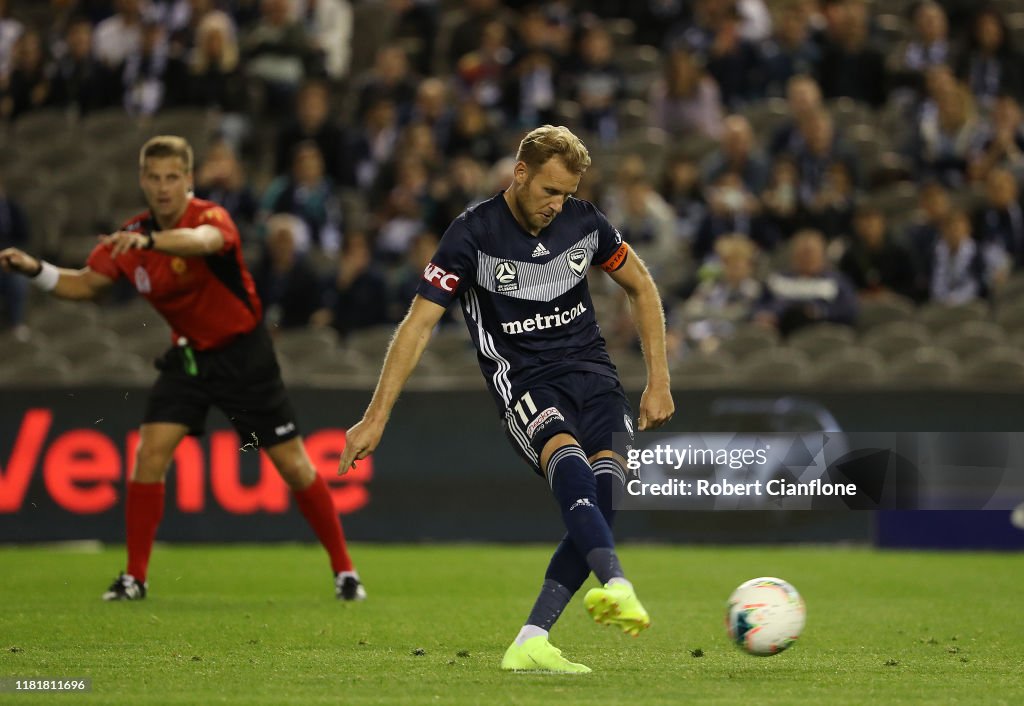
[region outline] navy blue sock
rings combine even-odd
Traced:
[[[573,594],[581,588],[590,573],[590,569],[584,556],[579,553],[567,533],[563,538],[551,558],[545,577],[565,587]],[[613,507],[614,502],[624,491],[624,485],[619,476],[624,477],[621,467],[615,459],[600,459],[593,464],[596,478],[598,505],[608,525],[612,527],[616,513]],[[602,465],[607,466],[606,462],[610,462],[618,472],[598,472]]]
[[[572,544],[602,585],[612,578],[623,576],[614,551],[614,542],[609,524],[598,504],[598,481],[581,447],[569,445],[557,449],[550,457],[547,469],[548,479],[558,504]],[[578,581],[573,577],[569,583],[557,581],[571,590]],[[607,493],[606,503],[611,497],[611,493]],[[581,579],[576,588],[583,584]]]

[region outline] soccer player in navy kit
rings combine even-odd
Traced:
[[[549,630],[592,571],[603,586],[588,591],[583,604],[598,623],[616,625],[633,636],[651,624],[616,556],[612,534],[613,500],[625,483],[624,459],[612,450],[612,433],[633,433],[632,410],[619,382],[596,321],[585,277],[591,265],[603,268],[627,293],[643,346],[648,378],[639,411],[639,430],[654,429],[670,419],[674,411],[666,359],[663,309],[656,287],[643,264],[594,205],[572,197],[591,160],[582,142],[568,128],[546,125],[529,132],[519,146],[512,184],[503,192],[463,213],[451,224],[426,270],[410,309],[389,347],[376,391],[361,421],[348,431],[339,474],[376,449],[398,394],[421,356],[434,327],[450,303],[459,298],[483,373],[515,448],[550,485],[568,531],[551,559],[539,596],[523,628],[503,656],[502,669],[580,673],[590,668],[567,660],[548,640]]]
[[[64,299],[93,299],[120,278],[128,278],[171,326],[175,345],[157,362],[160,374],[149,395],[125,504],[127,567],[103,595],[104,600],[138,600],[146,597],[148,564],[164,506],[164,479],[178,444],[187,434],[202,434],[209,406],[222,409],[245,440],[255,438],[290,488],[298,506],[330,557],[337,599],[362,601],[366,594],[349,557],[342,528],[325,480],[317,473],[303,445],[268,332],[262,322],[262,306],[242,257],[240,236],[229,214],[217,204],[192,197],[193,153],[186,140],[172,135],[149,139],[140,152],[140,184],[149,209],[128,221],[120,231],[102,237],[82,270],[61,269],[12,248],[0,252],[0,267],[27,275],[40,288]]]

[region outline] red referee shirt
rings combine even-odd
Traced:
[[[239,335],[253,330],[261,320],[262,308],[252,278],[243,261],[237,227],[224,209],[213,202],[192,198],[175,228],[193,228],[206,224],[216,226],[223,233],[224,245],[219,253],[208,256],[179,257],[150,250],[132,250],[113,259],[107,246],[98,245],[89,256],[86,266],[111,279],[128,278],[170,325],[175,339],[185,337],[196,350],[217,349]],[[148,211],[129,220],[121,230],[144,230],[151,216]]]

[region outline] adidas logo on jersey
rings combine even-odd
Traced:
[[[536,247],[530,256],[534,258],[543,256],[550,255],[550,252],[539,242]]]

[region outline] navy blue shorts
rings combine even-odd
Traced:
[[[512,402],[506,411],[504,423],[506,433],[516,451],[538,474],[543,475],[539,463],[541,451],[548,440],[556,434],[567,433],[574,437],[588,457],[605,450],[613,450],[613,433],[628,433],[632,438],[635,425],[633,410],[618,380],[608,376],[590,372],[572,372],[548,381],[533,383],[526,387],[513,390]]]

